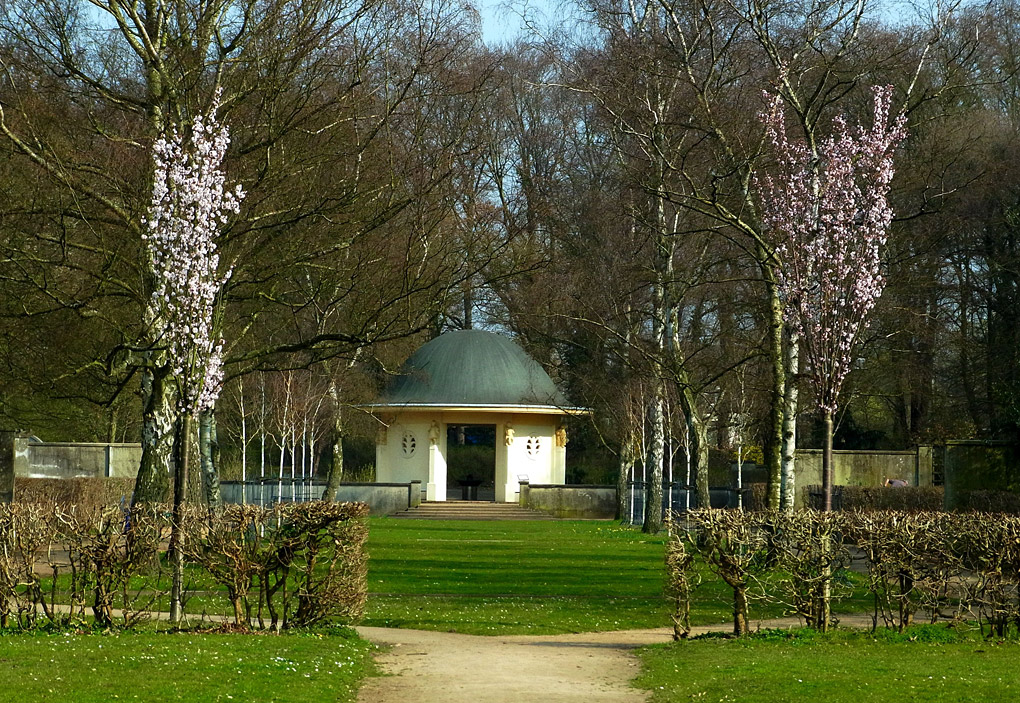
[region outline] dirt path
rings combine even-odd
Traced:
[[[641,646],[672,641],[670,628],[546,636],[478,636],[415,630],[362,627],[357,629],[365,639],[389,649],[376,656],[384,675],[366,680],[359,694],[358,703],[517,703],[532,701],[547,703],[639,703],[647,700],[647,693],[632,687],[630,682],[639,672],[639,662],[631,650]],[[801,624],[796,618],[755,622],[752,627],[792,627]],[[694,628],[694,634],[727,629],[727,625]],[[842,625],[862,626],[855,616],[847,616]]]
[[[390,647],[376,658],[385,675],[367,680],[359,693],[358,703],[518,703],[530,701],[549,703],[636,703],[647,700],[645,694],[631,687],[629,681],[638,674],[638,660],[627,651],[644,643],[669,641],[669,630],[650,632],[634,641],[620,633],[542,637],[510,636],[506,637],[478,636],[426,631],[376,628],[358,628],[360,634],[371,642]]]

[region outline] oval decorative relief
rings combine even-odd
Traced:
[[[409,432],[405,432],[402,438],[401,449],[405,458],[410,458],[415,453],[417,446],[417,442],[415,436]]]

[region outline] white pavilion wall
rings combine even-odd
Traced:
[[[555,446],[555,432],[558,422],[530,423],[527,416],[520,416],[511,423],[514,429],[514,442],[506,448],[508,473],[504,490],[504,498],[499,498],[499,487],[497,487],[497,500],[514,501],[519,490],[519,481],[525,479],[534,484],[563,484],[565,476],[565,466],[562,460],[558,461],[564,452],[561,448]]]
[[[445,500],[447,485],[447,426],[452,425],[495,425],[495,501],[500,502],[514,502],[518,501],[519,481],[526,478],[531,484],[561,484],[565,482],[565,448],[556,446],[555,433],[561,419],[557,416],[526,414],[501,414],[490,412],[420,412],[401,414],[394,418],[385,433],[384,441],[376,441],[376,479],[379,483],[421,481],[426,500]],[[433,446],[429,436],[434,421],[439,429],[436,442]],[[506,442],[508,424],[514,431],[513,441],[509,446]]]
[[[404,483],[420,479],[424,488],[429,479],[429,431],[432,419],[427,417],[401,418],[389,426],[385,433],[385,443],[377,442],[376,449],[376,481],[381,482],[395,482]]]

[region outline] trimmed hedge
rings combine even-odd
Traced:
[[[924,511],[942,511],[944,503],[944,489],[940,487],[917,487],[913,486],[899,487],[835,485],[833,489],[833,509],[850,511],[855,510],[895,510],[911,512]],[[810,485],[804,488],[807,497],[806,506],[819,511],[823,506],[823,497],[822,486]]]
[[[976,490],[961,492],[959,496],[958,509],[962,511],[970,511],[1007,514],[1014,515],[1020,515],[1020,495],[1003,491]]]
[[[218,516],[197,508],[189,508],[182,523],[184,552],[189,565],[187,578],[192,587],[225,597],[237,626],[276,629],[309,625],[326,620],[352,623],[361,616],[367,595],[365,543],[368,509],[363,503],[312,503],[269,506],[229,506]],[[144,505],[127,511],[116,506],[68,506],[50,503],[0,505],[0,626],[28,629],[42,625],[73,626],[93,618],[97,624],[130,626],[155,616],[170,586],[167,546],[171,526],[170,505]]]
[[[833,487],[833,509],[848,511],[874,511],[893,510],[909,512],[943,511],[944,507],[944,488],[940,486],[934,487],[874,487],[837,485]],[[1020,515],[1020,495],[1004,491],[977,490],[959,492],[956,512],[981,512]],[[818,510],[822,508],[823,498],[821,485],[810,485],[805,487],[808,508]]]
[[[941,620],[959,624],[976,621],[987,635],[1020,637],[1020,518],[1001,514],[882,511],[831,512],[805,511],[792,513],[698,510],[670,515],[670,540],[667,547],[667,570],[674,606],[674,637],[686,637],[690,630],[686,617],[700,562],[733,590],[734,633],[744,634],[748,627],[750,604],[757,602],[780,603],[810,626],[825,630],[834,620],[831,614],[833,604],[853,593],[847,570],[855,561],[861,565],[874,605],[874,624],[904,630],[920,612],[932,623]]]
[[[136,483],[134,478],[93,478],[85,477],[60,479],[15,477],[14,499],[15,503],[56,503],[64,505],[100,506],[117,505],[123,500],[129,503]]]

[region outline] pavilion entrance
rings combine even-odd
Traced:
[[[496,446],[497,426],[493,424],[447,424],[446,451],[447,473],[447,500],[472,500],[495,501],[496,461]]]

